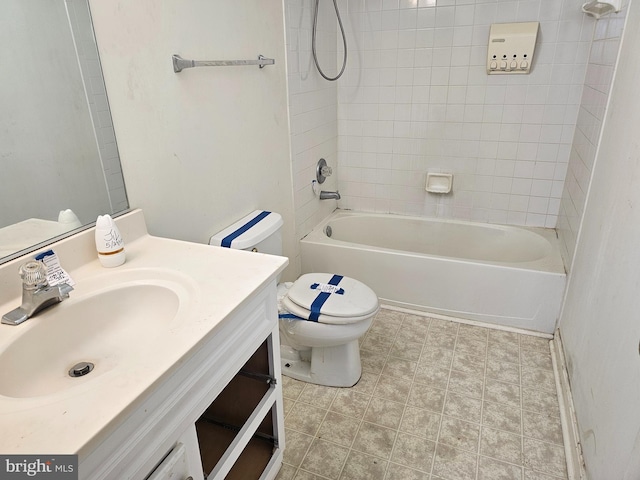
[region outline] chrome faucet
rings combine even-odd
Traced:
[[[333,192],[331,191],[321,191],[320,194],[320,200],[333,199],[339,200],[341,197],[338,191]]]
[[[49,285],[46,275],[46,267],[41,261],[31,261],[22,265],[18,271],[23,282],[22,299],[22,305],[2,316],[1,324],[17,325],[22,323],[33,316],[39,311],[63,300],[69,297],[69,294],[74,288],[66,283],[62,283],[54,286]]]

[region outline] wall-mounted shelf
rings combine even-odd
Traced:
[[[582,9],[583,12],[599,20],[603,16],[615,12],[619,12],[621,8],[621,0],[610,0],[606,2],[597,1],[593,1],[583,4]]]
[[[452,186],[453,174],[449,173],[439,173],[427,172],[425,190],[430,193],[445,194],[451,192]]]

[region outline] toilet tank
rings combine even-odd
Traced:
[[[213,235],[210,239],[209,244],[212,245],[258,252],[277,255],[282,255],[282,230],[283,220],[280,213],[256,210],[223,230]]]

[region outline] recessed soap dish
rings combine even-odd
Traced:
[[[432,193],[438,193],[442,194],[449,193],[452,188],[452,181],[453,175],[450,173],[427,173],[426,186],[426,191]]]

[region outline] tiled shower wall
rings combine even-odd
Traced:
[[[350,60],[347,71],[338,88],[339,180],[342,208],[391,213],[471,219],[486,222],[555,227],[576,124],[595,21],[581,12],[582,0],[347,0],[339,1],[348,33]],[[535,61],[530,75],[487,76],[485,68],[488,36],[491,23],[540,21]],[[446,195],[429,194],[423,189],[427,170],[454,173],[453,193]]]
[[[318,73],[312,59],[311,46],[314,0],[285,0],[288,89],[289,89],[289,112],[291,136],[291,150],[293,166],[294,203],[296,222],[296,239],[302,238],[337,206],[335,201],[319,201],[310,184],[315,177],[316,162],[324,157],[328,164],[334,168],[334,174],[321,186],[324,190],[337,190],[337,173],[335,168],[337,164],[338,125],[337,104],[337,84],[323,79]],[[337,29],[331,1],[321,0],[318,17],[317,43],[318,59],[329,75],[334,76],[336,72],[336,35]]]
[[[608,100],[627,10],[628,1],[619,13],[603,17],[597,22],[589,60],[582,98],[569,163],[561,204],[560,214],[557,225],[562,243],[566,267],[570,268],[573,258],[578,233],[584,210],[606,108]]]

